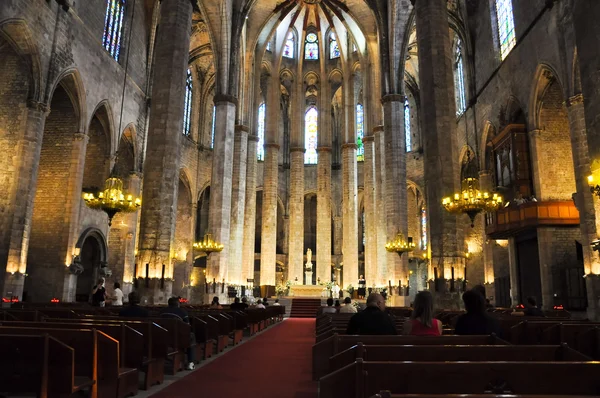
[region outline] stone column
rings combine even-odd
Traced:
[[[455,192],[456,159],[455,150],[457,146],[456,129],[456,113],[453,78],[453,58],[449,32],[447,9],[445,0],[416,0],[415,7],[419,54],[420,96],[421,104],[425,104],[421,120],[423,136],[425,181],[427,204],[430,222],[431,259],[433,266],[443,271],[444,278],[449,278],[451,268],[458,257],[456,217],[445,211],[441,204],[443,197]]]
[[[265,146],[265,154],[263,184],[263,197],[261,241],[261,261],[260,286],[276,286],[276,254],[277,232],[277,204],[278,182],[278,171],[279,145],[274,143],[267,143]]]
[[[148,288],[142,288],[141,295],[151,303],[164,303],[170,295],[172,286],[171,244],[174,239],[179,177],[180,151],[183,123],[184,91],[188,65],[192,10],[192,3],[188,0],[166,0],[161,3],[160,24],[161,29],[156,39],[154,79],[152,90],[152,100],[147,139],[147,148],[144,169],[144,183],[141,214],[138,268],[145,272],[145,264],[149,264],[149,275],[153,281]],[[165,289],[161,291],[159,280],[163,273],[163,263],[165,268],[164,277],[169,280],[165,284]],[[211,212],[219,213],[219,206],[211,206]],[[212,199],[220,193],[211,187]],[[217,117],[218,125],[225,125],[221,118]]]
[[[246,175],[245,211],[244,219],[243,263],[242,280],[244,285],[247,285],[247,279],[254,279],[255,238],[256,204],[257,146],[259,139],[257,135],[251,135],[248,139]]]
[[[376,206],[376,191],[375,187],[376,175],[375,170],[374,135],[368,135],[363,138],[364,154],[364,161],[363,165],[364,175],[364,199],[365,225],[362,227],[365,228],[365,279],[370,283],[376,280],[377,272],[377,248],[379,244],[377,239]]]
[[[45,122],[49,109],[46,104],[30,101],[28,105],[28,111],[24,134],[16,149],[17,157],[16,173],[15,178],[16,184],[11,217],[9,235],[1,248],[2,254],[7,257],[4,283],[0,285],[0,291],[1,297],[9,297],[17,296],[21,301],[23,291],[27,262],[27,256],[31,226],[40,155]]]
[[[343,277],[344,281],[357,281],[359,277],[358,270],[358,200],[357,177],[357,145],[354,143],[347,143],[342,145],[342,189],[343,193],[342,202],[343,234],[342,232],[343,244],[342,248],[343,258]]]
[[[510,278],[510,290],[511,306],[513,307],[520,304],[519,282],[518,269],[517,257],[516,250],[516,243],[514,238],[509,238],[508,241],[509,266]]]
[[[317,241],[316,254],[317,278],[319,278],[322,284],[331,280],[332,228],[331,189],[331,147],[321,146],[317,150],[318,154],[317,173]]]
[[[386,211],[384,198],[386,174],[385,165],[385,150],[383,126],[378,126],[374,128],[375,170],[376,175],[375,186],[375,193],[376,229],[377,243],[376,250],[377,266],[376,279],[372,281],[367,280],[367,286],[387,286],[387,282],[389,278],[387,259],[388,254],[385,249],[385,245],[387,238],[387,230]]]
[[[289,215],[290,219],[289,226],[289,280],[293,282],[297,279],[300,284],[304,277],[303,273],[304,265],[304,211],[304,157],[305,149],[302,147],[292,147],[290,157],[290,186]]]
[[[384,193],[385,197],[387,241],[394,240],[397,233],[401,232],[408,241],[408,229],[406,171],[406,151],[404,133],[404,97],[400,95],[386,95],[382,100],[384,115],[385,166],[386,172]],[[388,262],[389,278],[394,286],[401,280],[405,284],[408,277],[408,256],[399,256],[395,253],[388,253]]]
[[[124,222],[127,226],[127,230],[123,237],[125,241],[122,247],[122,256],[123,262],[119,264],[109,262],[109,266],[112,268],[113,276],[122,276],[122,284],[121,289],[125,295],[132,291],[133,287],[134,270],[135,266],[135,239],[137,232],[139,216],[139,211],[122,215]],[[139,197],[141,190],[141,181],[142,177],[141,173],[133,172],[129,175],[128,182],[128,186],[124,188],[129,193]]]
[[[494,284],[495,280],[494,273],[494,267],[493,244],[488,243],[485,236],[483,238],[484,245],[483,243],[484,283],[488,292],[494,292],[495,290]],[[490,172],[486,170],[487,171],[480,171],[479,174],[480,189],[489,193],[492,189],[492,176]],[[479,218],[482,225],[483,234],[485,235],[485,215]]]
[[[228,279],[226,279],[229,284],[242,285],[245,281],[242,276],[244,226],[245,203],[246,187],[246,176],[248,144],[248,127],[239,125],[235,129],[233,163],[232,190],[231,217],[231,228]]]

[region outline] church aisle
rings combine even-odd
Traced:
[[[236,348],[232,349],[210,363],[155,394],[151,398],[194,397],[236,397],[259,398],[317,398],[317,383],[311,380],[311,354],[314,341],[315,319],[288,319],[278,325]]]

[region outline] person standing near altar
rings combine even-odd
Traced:
[[[366,280],[365,280],[363,275],[360,275],[360,277],[358,283],[358,290],[357,288],[358,298],[360,299],[364,299],[366,295]]]

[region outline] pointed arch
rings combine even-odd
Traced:
[[[65,91],[71,100],[77,119],[77,124],[80,132],[85,132],[87,128],[86,124],[87,120],[86,91],[80,74],[77,69],[72,68],[64,71],[57,77],[48,92],[46,100],[48,102],[54,95],[56,88],[60,85]]]

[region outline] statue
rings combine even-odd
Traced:
[[[312,250],[309,248],[308,247],[306,255],[307,257],[306,267],[307,271],[312,271],[312,261],[311,263],[312,255]]]

